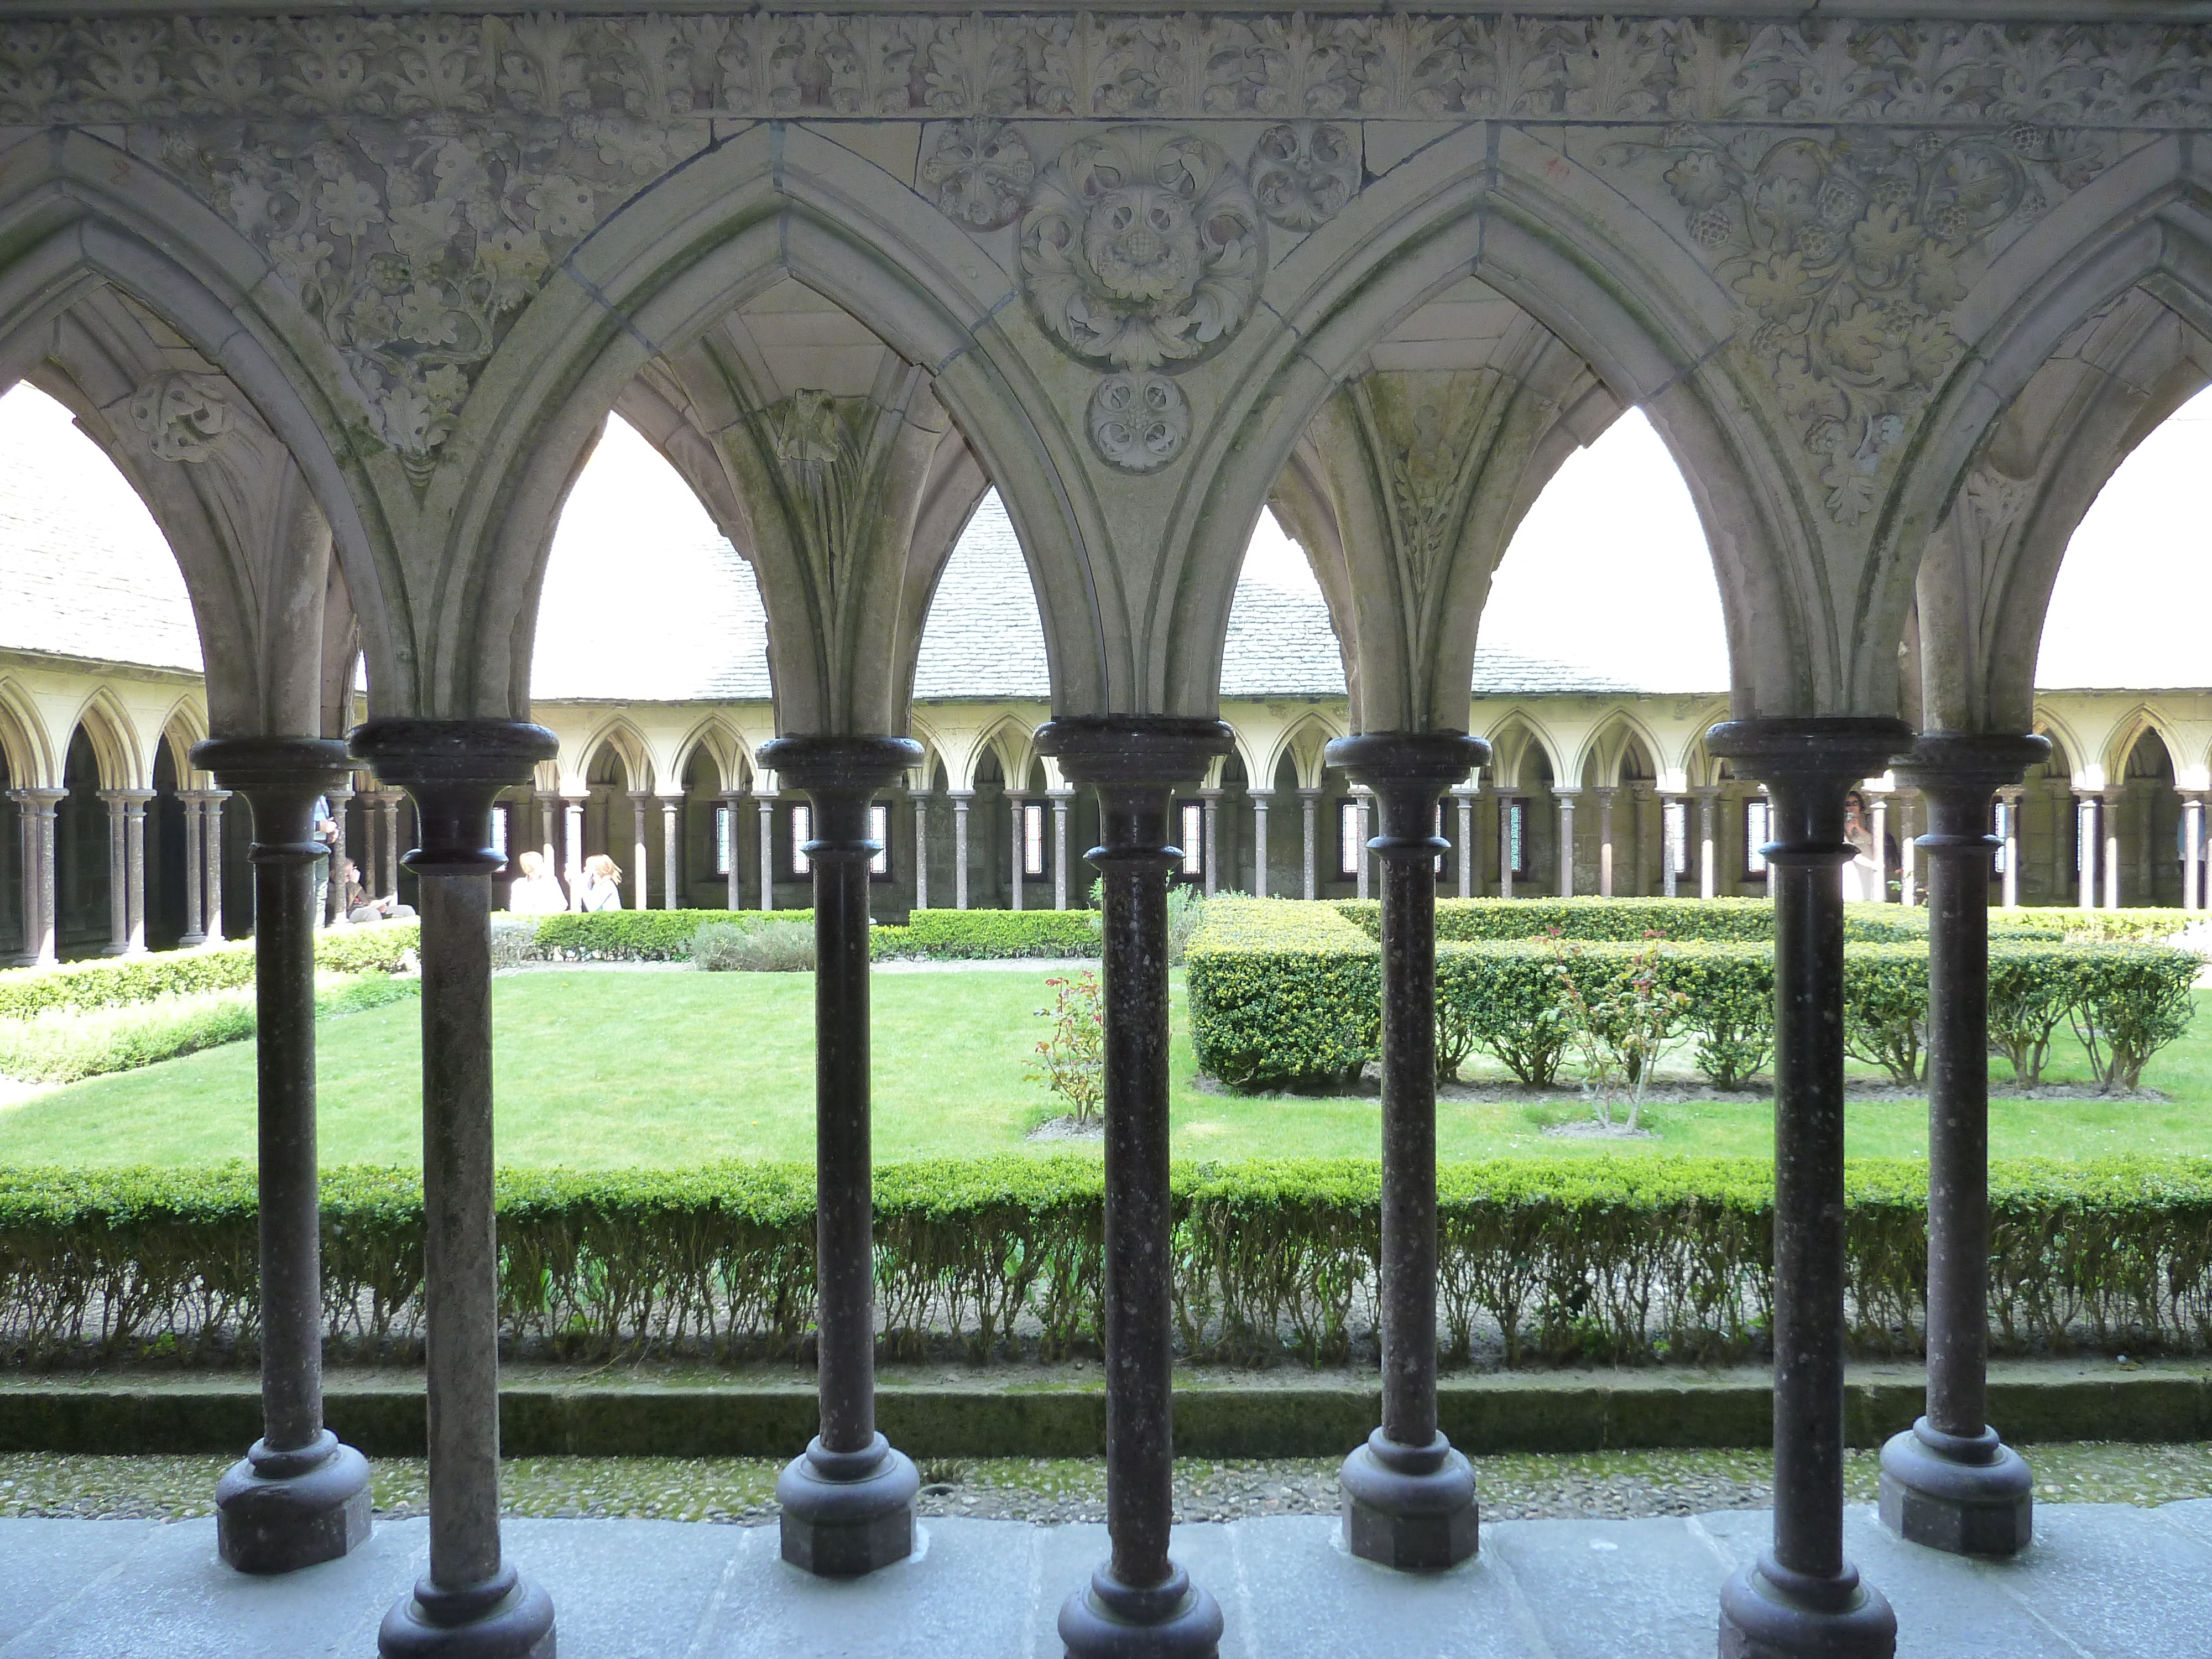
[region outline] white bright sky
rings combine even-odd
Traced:
[[[1680,475],[1647,420],[1632,410],[1594,444],[1570,457],[1522,524],[1498,573],[1480,634],[1483,646],[1587,665],[1656,689],[1717,690],[1728,683],[1720,607],[1702,531]],[[2204,639],[2212,612],[2212,560],[2205,557],[2204,475],[2212,465],[2212,390],[2207,390],[2150,435],[2114,475],[2078,529],[2057,582],[2036,681],[2042,687],[2172,687],[2212,684]],[[75,519],[91,562],[107,571],[166,550],[157,528],[116,471],[55,401],[25,384],[0,398],[0,442],[15,490],[39,490],[38,519]],[[643,539],[695,545],[715,532],[672,468],[617,419],[578,484],[556,544],[546,605],[555,613],[574,608],[592,565],[605,570],[610,549]],[[1246,559],[1249,578],[1318,594],[1301,551],[1264,513]],[[601,631],[653,628],[660,615],[649,584],[598,583],[587,602]],[[184,590],[164,558],[158,601],[182,605]],[[610,614],[634,599],[637,617]]]

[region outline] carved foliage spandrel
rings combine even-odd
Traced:
[[[1626,143],[1607,151],[1615,161],[1656,157],[1689,235],[1741,305],[1739,341],[1765,373],[1819,471],[1826,513],[1839,524],[1856,524],[1876,505],[1884,462],[1905,441],[1910,421],[1964,351],[1950,319],[2003,231],[2022,228],[2108,165],[2113,141],[2103,135],[2016,123],[2003,128],[1966,131],[1851,129],[1780,135],[1678,125],[1656,143]]]
[[[1165,362],[1196,361],[1227,342],[1250,314],[1266,267],[1264,228],[1256,204],[1241,173],[1217,147],[1194,133],[1154,125],[1131,125],[1078,139],[1037,180],[1019,234],[1024,289],[1038,320],[1054,342],[1081,361],[1118,368],[1153,368]]]
[[[994,230],[1012,222],[1019,213],[1036,169],[1028,143],[1018,129],[992,119],[971,119],[949,124],[935,133],[920,167],[920,179],[941,212],[966,228]]]

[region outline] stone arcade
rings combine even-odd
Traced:
[[[1201,785],[1234,745],[1220,717],[1220,667],[1245,538],[1271,503],[1312,557],[1343,646],[1349,730],[1331,752],[1379,805],[1388,940],[1383,1421],[1347,1469],[1348,1538],[1371,1558],[1430,1567],[1475,1547],[1475,1493],[1435,1426],[1428,1042],[1434,803],[1486,757],[1466,732],[1470,668],[1490,574],[1521,514],[1565,453],[1640,407],[1671,447],[1705,520],[1727,617],[1731,679],[1705,752],[1766,788],[1778,917],[1776,1492],[1771,1546],[1719,1597],[1723,1655],[1879,1655],[1897,1623],[1844,1552],[1837,1251],[1842,1179],[1839,870],[1846,790],[1894,765],[1931,805],[1938,1019],[1929,1416],[1886,1454],[1886,1505],[1911,1537],[1949,1548],[2016,1543],[2023,1470],[1980,1417],[1981,1048],[1984,833],[1993,797],[2039,759],[2031,674],[2053,574],[2100,483],[2142,435],[2212,374],[2212,43],[2187,0],[2130,8],[2133,21],[2051,22],[2039,0],[1923,0],[1917,15],[1805,18],[1802,9],[1735,0],[1707,16],[905,8],[501,13],[20,0],[0,28],[0,365],[66,386],[161,518],[206,640],[207,743],[194,751],[252,816],[263,939],[262,1218],[272,1314],[316,1282],[301,805],[341,771],[331,742],[406,793],[419,819],[432,1403],[427,1575],[384,1622],[386,1654],[550,1654],[556,1602],[499,1541],[486,925],[495,799],[530,781],[559,739],[530,723],[530,642],[541,572],[565,490],[611,408],[650,437],[753,563],[768,620],[776,733],[759,763],[811,799],[825,853],[812,864],[822,960],[822,1435],[788,1475],[783,1551],[831,1571],[877,1566],[910,1539],[905,1461],[873,1429],[867,1341],[865,903],[851,890],[870,847],[857,807],[920,758],[908,737],[913,666],[939,568],[987,486],[1004,501],[1035,586],[1050,662],[1049,714],[1033,739],[1061,781],[1095,797],[1106,899],[1109,1560],[1074,1584],[1059,1620],[1072,1654],[1204,1656],[1224,1629],[1212,1589],[1170,1559],[1167,1351],[1164,890],[1176,790]],[[225,1544],[242,1566],[280,1568],[345,1549],[356,1537],[362,1470],[321,1429],[313,1353],[273,1320],[266,1348],[267,1434],[223,1487]],[[368,718],[341,731],[357,646]]]

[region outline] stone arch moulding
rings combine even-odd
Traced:
[[[1301,714],[1279,732],[1266,754],[1260,771],[1247,775],[1250,780],[1265,779],[1265,787],[1272,789],[1285,755],[1291,758],[1300,789],[1319,789],[1324,772],[1323,751],[1328,743],[1346,734],[1341,724],[1312,709]]]
[[[330,389],[341,377],[326,340],[274,277],[266,254],[159,168],[82,130],[51,128],[0,149],[0,246],[11,251],[0,267],[0,380],[10,385],[44,354],[43,331],[70,305],[101,283],[113,285],[174,330],[237,386],[294,459],[329,525],[362,620],[374,678],[393,689],[386,712],[415,712],[415,653],[403,553],[349,437],[346,405]]]
[[[1528,787],[1531,781],[1522,775],[1532,749],[1544,757],[1556,786],[1567,779],[1562,744],[1540,719],[1524,707],[1515,706],[1487,723],[1486,728],[1475,733],[1490,743],[1492,752],[1492,782],[1501,788]]]
[[[1977,511],[1975,477],[2002,448],[2002,427],[2039,392],[2039,378],[2072,338],[2140,289],[2177,316],[2197,341],[2212,341],[2212,161],[2201,142],[2176,135],[2154,138],[2114,161],[2002,252],[1956,307],[1952,325],[1966,348],[1917,424],[1875,549],[1864,599],[1869,641],[1887,625],[1896,637],[1912,604],[1923,556],[1935,537],[1959,532],[1960,510]],[[2019,536],[1996,589],[1958,596],[1975,616],[1950,623],[1955,631],[1984,630],[1978,637],[1950,640],[1953,650],[1969,649],[1979,683],[1960,694],[1976,718],[1999,730],[2021,730],[2033,715],[2033,665],[2051,589],[2071,535],[2100,490],[2141,438],[2204,382],[2205,368],[2185,371],[2177,357],[2163,386],[2154,366],[2137,362],[2081,405],[2057,441],[2045,441],[2019,481],[2025,488],[2006,510],[2019,520]]]
[[[0,677],[0,753],[5,754],[11,787],[58,787],[62,768],[36,702],[13,678]]]
[[[1614,708],[1605,714],[1584,740],[1573,763],[1585,787],[1619,787],[1629,744],[1632,742],[1644,751],[1656,774],[1664,767],[1668,750],[1647,724],[1626,708]],[[1595,777],[1589,775],[1593,763],[1597,769]]]
[[[592,727],[573,751],[573,763],[565,760],[562,768],[562,793],[580,793],[589,789],[589,775],[602,749],[611,747],[623,766],[625,790],[641,791],[653,787],[653,768],[651,745],[628,715],[614,715]]]
[[[732,722],[718,713],[707,715],[685,732],[674,747],[667,778],[680,785],[695,757],[703,752],[715,767],[720,791],[733,792],[744,787],[750,773],[750,759],[754,748]]]
[[[100,788],[111,790],[148,787],[152,767],[145,763],[136,723],[106,684],[95,687],[79,705],[63,729],[57,752],[65,756],[76,731],[82,727],[90,741],[99,764]]]
[[[1831,712],[1838,675],[1823,580],[1800,489],[1780,461],[1755,401],[1734,385],[1722,349],[1739,326],[1733,297],[1633,196],[1533,136],[1501,128],[1493,151],[1438,144],[1378,180],[1286,258],[1274,276],[1283,322],[1243,360],[1219,417],[1184,464],[1206,480],[1177,528],[1175,574],[1156,592],[1153,613],[1176,648],[1154,661],[1170,707],[1197,708],[1218,680],[1219,649],[1244,535],[1322,403],[1362,367],[1366,354],[1401,320],[1457,282],[1478,277],[1573,349],[1622,405],[1644,408],[1667,443],[1698,507],[1714,557],[1741,713]]]
[[[2051,760],[2063,769],[2070,787],[2079,789],[2102,788],[2105,780],[2101,762],[2090,761],[2088,757],[2098,750],[2085,744],[2069,722],[2046,709],[2039,709],[2033,720],[2033,730],[2051,741],[2054,751]]]
[[[448,447],[465,465],[442,467],[433,491],[447,491],[453,591],[467,597],[436,641],[438,684],[459,704],[502,714],[526,708],[531,623],[553,520],[599,422],[650,361],[684,346],[746,299],[787,276],[834,301],[933,380],[933,388],[1004,498],[1031,573],[1046,632],[1057,706],[1103,710],[1131,672],[1107,619],[1121,611],[1084,555],[1103,522],[1051,401],[994,315],[1014,297],[1008,276],[943,216],[872,162],[808,128],[773,121],[745,131],[659,179],[586,237],[520,316],[463,409]]]

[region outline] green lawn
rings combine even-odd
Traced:
[[[501,1160],[524,1165],[689,1164],[719,1158],[811,1158],[811,975],[578,972],[507,976],[496,983],[498,1134]],[[879,1160],[1024,1148],[1026,1131],[1049,1113],[1042,1091],[1023,1079],[1024,1057],[1045,1026],[1032,1012],[1046,1001],[1042,971],[879,975],[874,983],[875,1149]],[[253,1049],[241,1043],[36,1097],[0,1112],[0,1164],[182,1163],[253,1155]],[[2212,1015],[2154,1060],[2144,1081],[2176,1097],[2172,1103],[2000,1099],[1991,1109],[1994,1155],[2075,1157],[2133,1151],[2212,1153]],[[321,1154],[325,1162],[419,1162],[418,1009],[410,1002],[325,1022],[320,1029]],[[1173,1073],[1175,1153],[1190,1158],[1376,1154],[1377,1111],[1374,1099],[1237,1098],[1196,1090],[1178,974]],[[1439,1108],[1439,1152],[1447,1159],[1530,1152],[1574,1157],[1619,1152],[1767,1154],[1771,1142],[1769,1106],[1747,1098],[1655,1107],[1646,1112],[1656,1138],[1627,1144],[1545,1136],[1543,1123],[1570,1113],[1519,1103],[1444,1102]],[[1926,1146],[1923,1103],[1861,1102],[1849,1109],[1850,1151],[1856,1156],[1920,1156]],[[2051,1070],[2053,1080],[2078,1080],[2087,1073],[2069,1042]]]

